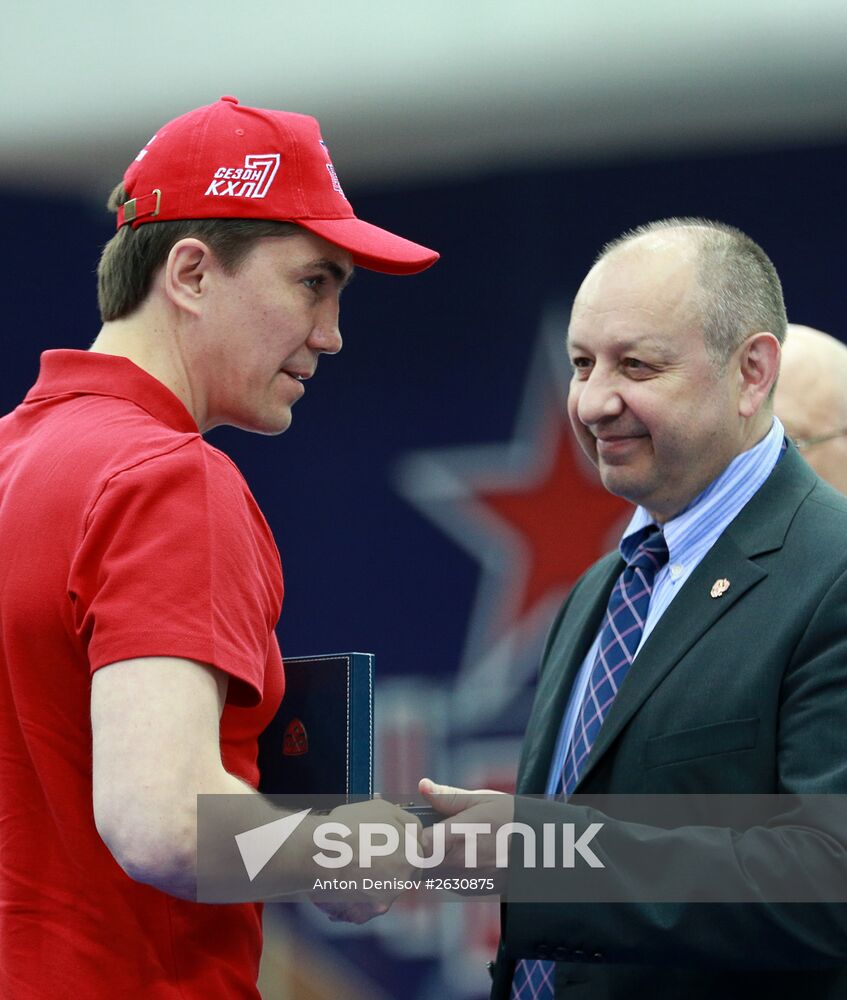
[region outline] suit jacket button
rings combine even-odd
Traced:
[[[591,957],[595,960],[599,961],[603,959],[603,953],[599,952],[594,952]]]
[[[539,945],[536,950],[536,958],[543,960],[548,960],[550,957],[550,950],[549,946],[545,945]]]
[[[556,961],[564,961],[568,958],[570,953],[567,948],[563,946],[559,946],[555,948],[554,955]]]
[[[585,952],[581,949],[577,949],[572,952],[573,956],[577,959],[581,959],[585,957]]]

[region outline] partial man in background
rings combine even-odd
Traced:
[[[787,432],[810,465],[820,476],[847,495],[847,346],[833,336],[808,326],[789,324],[787,337],[783,346],[781,368],[776,390],[774,407]]]
[[[567,337],[572,373],[567,410],[577,439],[609,491],[636,506],[619,548],[591,567],[573,588],[550,631],[518,771],[517,796],[462,792],[423,780],[421,790],[445,815],[498,827],[513,819],[531,826],[539,845],[547,823],[559,839],[553,856],[562,858],[566,828],[583,835],[595,820],[604,824],[589,846],[605,865],[600,881],[539,869],[535,902],[506,902],[492,995],[493,1000],[633,1000],[696,1000],[811,997],[837,1000],[847,995],[847,906],[773,904],[767,888],[773,873],[789,893],[823,868],[817,887],[830,891],[829,875],[847,866],[843,828],[824,832],[786,814],[744,833],[715,823],[709,805],[680,831],[647,821],[628,823],[568,801],[573,794],[656,796],[667,803],[683,796],[847,795],[847,501],[823,483],[800,457],[772,410],[786,320],[781,285],[771,260],[753,240],[732,226],[700,219],[670,219],[640,227],[604,247],[574,300]],[[494,837],[478,837],[479,867],[464,872],[464,837],[448,835],[449,863],[465,874],[496,874]],[[621,902],[575,902],[568,887],[599,885]],[[680,901],[704,898],[748,904],[691,905]],[[510,885],[531,884],[532,868]],[[546,893],[549,883],[559,886],[556,902]]]
[[[357,219],[340,185],[316,121],[307,116],[247,107],[228,96],[165,124],[140,152],[111,198],[119,230],[103,251],[97,275],[103,326],[90,349],[45,352],[36,384],[0,427],[0,995],[18,1000],[256,998],[262,918],[257,904],[198,905],[195,895],[197,793],[257,794],[257,739],[283,697],[284,675],[274,630],[284,595],[280,561],[267,524],[233,462],[202,439],[205,432],[223,423],[270,436],[286,430],[322,355],[340,351],[339,298],[356,266],[407,275],[431,266],[439,254]],[[400,825],[409,815],[385,802],[359,806],[368,818]],[[294,862],[279,874],[290,891],[313,887]],[[386,877],[408,870],[404,859],[386,860]],[[308,844],[311,818],[297,829]],[[288,470],[293,489],[304,470]]]

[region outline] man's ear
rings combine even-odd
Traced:
[[[211,273],[217,266],[217,262],[208,245],[196,238],[188,237],[177,241],[170,250],[164,269],[164,291],[168,298],[176,307],[193,315],[199,314],[203,304],[203,298],[207,291]]]
[[[768,398],[778,376],[781,352],[779,343],[775,336],[767,331],[750,336],[740,348],[739,363],[739,383],[740,387],[739,412],[742,417],[754,417]]]

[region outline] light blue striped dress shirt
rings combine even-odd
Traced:
[[[636,655],[680,589],[726,528],[767,479],[781,456],[784,439],[784,428],[775,416],[770,431],[756,446],[736,457],[718,477],[679,515],[666,523],[662,528],[669,553],[668,563],[657,574],[644,628]],[[558,738],[546,789],[548,795],[555,794],[597,652],[601,623],[598,632],[574,682]],[[644,508],[638,506],[624,533],[624,538],[655,521]]]

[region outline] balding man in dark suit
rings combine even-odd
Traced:
[[[568,409],[576,436],[609,490],[637,506],[619,549],[590,568],[574,588],[552,627],[522,754],[515,801],[507,795],[476,798],[424,781],[422,790],[442,812],[465,819],[508,821],[513,816],[539,830],[544,821],[585,823],[588,814],[567,800],[574,794],[842,794],[847,786],[847,501],[809,470],[773,415],[772,400],[786,324],[780,284],[772,263],[752,240],[731,227],[696,219],[673,219],[640,228],[607,246],[583,282],[574,303],[567,341],[573,373]],[[498,1000],[730,997],[847,997],[847,907],[652,903],[637,895],[629,903],[506,903],[492,996]],[[694,825],[687,838],[699,871],[725,879],[726,899],[766,898],[761,882],[775,859],[802,872],[825,856],[841,867],[847,859],[843,842],[777,819],[761,837]],[[609,819],[598,841],[633,848],[644,828]],[[671,865],[671,835],[658,828],[647,835]],[[632,870],[616,871],[610,848],[608,877],[624,885]],[[491,849],[481,840],[480,857],[490,862]]]

